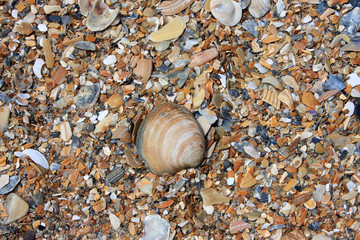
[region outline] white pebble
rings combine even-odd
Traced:
[[[111,65],[115,63],[116,63],[117,60],[115,55],[110,55],[106,57],[103,61],[104,64],[107,65]]]
[[[100,121],[105,118],[108,114],[109,111],[108,110],[104,110],[104,111],[99,112],[98,119]]]
[[[234,184],[235,180],[235,178],[231,177],[230,176],[227,180],[227,184],[231,186],[232,185]]]
[[[207,212],[206,213],[210,215],[214,213],[214,207],[211,205],[203,205],[203,209]]]
[[[347,80],[347,84],[352,85],[350,86],[355,87],[359,85],[360,85],[360,78],[357,73],[353,73],[348,75],[349,79]]]
[[[312,19],[310,15],[308,15],[303,19],[303,23],[308,23],[312,21]]]
[[[43,32],[47,32],[48,29],[46,25],[44,24],[40,24],[36,27],[38,27],[39,31]]]

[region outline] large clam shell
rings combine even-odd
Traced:
[[[221,23],[225,25],[233,26],[237,24],[241,20],[242,14],[242,8],[241,3],[236,2],[232,0],[211,0],[210,5],[210,9],[213,16]]]
[[[89,13],[87,18],[86,25],[90,31],[101,31],[105,29],[115,20],[119,13],[119,8],[114,9],[110,9],[103,0],[97,0],[93,7]]]
[[[200,165],[204,157],[206,144],[203,131],[197,121],[187,109],[181,106],[171,103],[163,103],[149,113],[141,124],[137,135],[136,142],[137,150],[140,157],[151,171],[159,175],[170,174],[174,174],[184,169],[196,167]]]
[[[266,14],[270,9],[270,0],[251,0],[251,2],[249,6],[249,11],[251,15],[255,18],[260,18]]]

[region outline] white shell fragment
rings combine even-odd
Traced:
[[[33,71],[35,75],[39,78],[42,78],[41,71],[42,67],[45,63],[45,61],[43,59],[39,58],[40,59],[36,59],[33,67]]]
[[[233,26],[240,22],[242,15],[242,8],[241,3],[236,2],[232,0],[211,0],[210,5],[210,9],[213,16],[221,23],[225,25]]]
[[[27,156],[37,164],[41,166],[46,169],[49,169],[49,164],[45,157],[39,151],[32,149],[25,149],[24,151],[20,152],[16,151],[15,153],[14,151],[14,155],[18,157],[23,157]]]
[[[79,0],[79,5],[81,13],[83,16],[87,16],[94,6],[96,2],[96,0]]]
[[[162,218],[158,215],[149,215],[145,217],[144,222],[144,235],[139,239],[142,240],[151,240],[155,239],[168,240],[170,237],[170,223],[166,220]]]
[[[345,115],[349,117],[353,115],[355,110],[355,104],[352,102],[350,101],[346,103],[344,107],[344,111],[346,108],[349,112],[346,114]]]
[[[251,0],[250,6],[249,7],[249,11],[251,15],[255,18],[260,18],[264,16],[270,9],[270,0]]]
[[[92,9],[89,13],[87,18],[86,25],[90,31],[101,31],[105,29],[115,20],[119,13],[119,8],[114,9],[110,9],[105,3],[104,0],[97,0],[97,1]]]

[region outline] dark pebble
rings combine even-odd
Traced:
[[[9,53],[5,58],[5,65],[8,67],[12,66],[11,65],[11,58]]]
[[[355,106],[355,110],[354,113],[357,118],[360,119],[360,103],[359,103]]]
[[[78,148],[80,148],[80,139],[76,136],[73,135],[71,138],[72,141],[72,145]]]
[[[230,89],[229,91],[229,95],[235,98],[238,98],[240,96],[240,92],[236,89]]]
[[[60,136],[60,132],[53,132],[51,133],[50,134],[51,139],[52,138],[56,138]]]
[[[79,41],[75,43],[74,42],[74,47],[80,49],[84,50],[95,51],[96,49],[96,45],[94,43],[87,41]]]
[[[224,161],[223,166],[224,166],[224,170],[227,170],[228,168],[232,168],[233,164],[229,161]]]
[[[220,112],[222,117],[229,120],[232,120],[231,111],[232,111],[230,107],[226,105],[224,105],[220,107]]]
[[[107,183],[108,183],[112,184],[118,182],[123,176],[124,178],[125,172],[125,170],[123,168],[119,167],[115,167],[106,177],[105,179]]]
[[[36,233],[33,231],[29,230],[25,232],[22,237],[23,237],[24,240],[35,240],[36,236]]]
[[[48,22],[54,22],[62,24],[60,23],[62,23],[62,19],[61,16],[55,15],[48,15],[47,14],[46,19]]]
[[[315,137],[314,138],[313,137],[311,141],[313,142],[311,143],[318,143],[322,140],[319,138]]]
[[[246,101],[250,99],[250,96],[247,89],[243,89],[241,92],[242,96],[242,98],[245,102]]]
[[[274,225],[269,228],[269,231],[272,231],[278,229],[284,229],[285,227],[285,225],[281,224],[276,224],[278,225]]]
[[[11,29],[7,27],[2,31],[0,36],[3,38],[6,37],[11,30]]]
[[[36,193],[32,198],[34,205],[36,206],[40,205],[44,203],[44,195],[41,193]]]
[[[94,124],[90,124],[90,123],[86,125],[84,129],[86,130],[84,131],[91,132],[95,129],[95,128]]]
[[[70,16],[66,15],[64,16],[62,16],[62,23],[67,25],[71,23]]]
[[[265,203],[269,202],[269,197],[267,193],[265,192],[261,192],[260,198],[260,202]]]
[[[168,71],[170,67],[165,64],[162,64],[158,69],[157,67],[158,71],[165,73],[168,72]]]
[[[316,10],[320,15],[324,13],[327,8],[329,7],[327,3],[327,1],[321,1],[318,5],[316,9]],[[354,0],[357,1],[359,0]]]
[[[269,142],[270,139],[266,128],[263,126],[257,126],[256,128],[256,132],[265,142]]]
[[[318,231],[320,228],[319,222],[317,221],[312,222],[308,227],[310,231],[311,230]]]
[[[349,0],[348,3],[350,4],[355,8],[356,7],[360,7],[360,1],[358,0]]]

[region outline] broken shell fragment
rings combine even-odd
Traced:
[[[191,57],[191,61],[189,65],[189,67],[193,67],[200,66],[210,61],[216,57],[218,56],[218,52],[216,48],[211,48],[206,50],[195,54]]]
[[[87,18],[86,25],[90,31],[101,31],[105,29],[115,20],[119,13],[119,8],[114,9],[110,9],[105,3],[103,0],[97,0],[97,1],[92,9],[89,13]]]
[[[178,13],[185,9],[189,6],[195,1],[193,0],[174,0],[170,1],[164,1],[160,4],[159,8],[162,14],[165,15],[173,15]]]
[[[210,9],[213,16],[221,23],[225,25],[233,26],[240,22],[242,15],[242,8],[241,3],[236,2],[232,0],[211,0],[210,5]]]
[[[160,29],[154,32],[149,35],[149,39],[153,41],[154,42],[160,42],[169,40],[174,39],[180,36],[183,32],[186,26],[185,22],[179,17],[177,16],[171,20],[164,26]]]
[[[270,9],[270,0],[251,0],[251,2],[249,6],[249,11],[251,15],[255,18],[260,18],[266,14]]]
[[[79,0],[79,5],[81,13],[84,16],[88,16],[89,13],[93,8],[96,2],[96,0]]]
[[[136,67],[133,72],[134,72],[134,74],[141,77],[143,83],[147,83],[147,82],[150,78],[152,71],[153,67],[153,63],[152,63],[151,59],[141,58],[138,62]]]
[[[76,106],[81,109],[86,109],[91,107],[96,103],[98,98],[99,98],[100,92],[100,88],[99,84],[95,84],[91,85],[86,85],[81,88],[77,94],[74,99],[75,103]]]
[[[174,174],[184,169],[196,167],[200,165],[204,157],[205,151],[205,141],[204,134],[198,122],[188,110],[181,106],[171,103],[165,103],[158,106],[147,115],[141,124],[137,135],[136,142],[137,150],[141,159],[145,162],[148,168],[153,172],[159,175],[170,174]]]
[[[293,99],[291,93],[289,89],[287,89],[283,90],[280,94],[279,92],[278,98],[279,100],[288,106],[291,111],[295,110],[294,109],[294,104]]]
[[[12,87],[19,91],[25,91],[31,88],[32,84],[33,84],[33,80],[31,75],[26,73],[26,74],[24,73],[22,67],[15,72],[14,78],[11,81]]]

